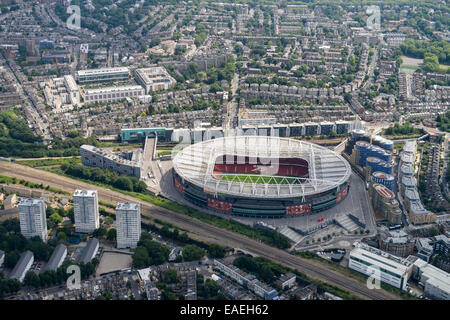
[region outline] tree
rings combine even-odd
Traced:
[[[25,276],[24,280],[24,284],[27,286],[31,286],[35,288],[39,288],[41,284],[40,283],[40,279],[38,275],[32,271],[28,271]]]
[[[150,265],[150,259],[146,248],[138,246],[135,252],[132,257],[133,265],[135,267],[139,269],[144,268]]]
[[[114,228],[110,228],[112,229],[109,229],[106,236],[107,240],[111,241],[115,241],[117,237],[117,230]]]
[[[214,243],[210,245],[208,249],[209,255],[212,258],[223,258],[225,255],[225,247],[224,247]]]
[[[167,284],[174,284],[178,282],[178,276],[176,270],[170,269],[166,271],[164,275],[164,282]]]
[[[20,258],[20,255],[18,251],[13,251],[5,254],[4,262],[4,266],[9,269],[15,268],[14,267]]]
[[[187,245],[184,249],[182,254],[185,261],[191,261],[198,260],[202,259],[205,253],[205,250],[195,245]]]
[[[205,291],[208,297],[211,298],[217,296],[219,288],[218,284],[215,281],[211,279],[207,279],[205,283]]]
[[[49,218],[49,224],[50,228],[52,228],[56,226],[63,221],[63,218],[59,215],[60,214],[56,212],[52,214],[51,214]]]

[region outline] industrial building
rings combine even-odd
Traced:
[[[98,199],[98,195],[97,190],[76,190],[73,195],[75,225],[76,232],[86,233],[90,233],[98,229],[100,225],[99,220]]]
[[[63,244],[59,244],[54,250],[49,260],[42,270],[43,271],[54,271],[58,269],[61,266],[65,259],[67,255],[67,247]]]
[[[405,290],[408,281],[411,275],[413,266],[413,261],[410,259],[405,259],[392,255],[380,250],[361,243],[358,243],[354,249],[350,252],[349,263],[349,268],[369,276],[374,275],[372,277],[399,289]]]
[[[80,84],[84,84],[100,82],[119,81],[125,81],[129,79],[129,69],[125,67],[118,67],[114,68],[104,68],[98,69],[80,70],[76,72],[76,79]]]
[[[141,170],[143,159],[142,150],[137,150],[125,155],[125,158],[113,153],[90,145],[82,145],[80,148],[81,159],[83,165],[105,169],[118,172],[118,173],[141,178]]]
[[[96,256],[99,248],[99,243],[98,239],[94,238],[91,238],[88,242],[81,255],[78,260],[78,262],[88,263],[89,262]]]
[[[138,241],[139,243],[141,232],[141,220],[140,203],[118,203],[116,207],[116,217],[117,239],[117,248],[136,248]]]
[[[433,299],[450,300],[450,274],[418,258],[414,263],[413,268],[413,277],[419,281],[419,285],[423,287],[425,295]]]
[[[28,239],[37,236],[41,238],[44,243],[47,239],[47,232],[46,209],[46,205],[43,199],[37,198],[39,199],[24,199],[20,202],[18,206],[19,210],[19,216],[21,232],[24,237]]]
[[[34,254],[30,251],[26,251],[21,254],[21,256],[19,260],[14,267],[9,276],[9,279],[15,279],[21,282],[23,282],[24,279],[26,274],[30,269],[34,261]]]
[[[176,80],[170,75],[164,67],[159,66],[155,67],[136,69],[135,74],[135,78],[138,83],[145,89],[145,95],[152,91],[166,90],[176,85]]]
[[[144,90],[141,86],[131,85],[126,86],[106,87],[101,88],[87,89],[82,90],[82,97],[86,103],[95,103],[112,102],[121,100],[129,97],[133,97],[137,98],[145,95]]]

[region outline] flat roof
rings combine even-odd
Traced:
[[[118,92],[133,90],[144,90],[141,86],[135,85],[127,85],[127,86],[107,87],[98,88],[88,89],[84,89],[85,94],[97,94],[101,93]]]
[[[45,201],[41,198],[25,198],[20,201],[18,205],[21,206],[32,206],[36,205],[45,204]]]
[[[101,74],[112,73],[129,72],[129,69],[125,67],[117,67],[113,68],[109,68],[89,69],[76,71],[79,76],[92,75]]]
[[[375,266],[379,266],[389,271],[399,275],[403,276],[407,273],[411,266],[390,259],[391,255],[387,254],[383,255],[372,252],[367,250],[363,248],[354,248],[350,253],[350,257],[355,257],[368,262]]]
[[[420,201],[421,200],[416,200],[414,201],[410,201],[410,207],[414,214],[428,214],[429,212],[429,211],[425,209],[423,205]]]
[[[73,196],[91,197],[93,197],[97,195],[97,190],[84,190],[78,189],[74,192]]]
[[[117,202],[116,210],[139,210],[140,208],[140,204],[138,203],[123,202],[119,202],[118,204]]]
[[[386,198],[390,199],[394,198],[394,193],[385,186],[381,184],[375,183],[373,185],[374,188],[377,192],[379,194],[384,198]]]

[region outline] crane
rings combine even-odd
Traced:
[[[376,122],[374,126],[370,130],[369,128],[370,136],[370,144],[372,144],[373,137],[374,127],[378,125],[382,122],[390,115],[395,111],[395,106],[390,112],[385,114],[382,118],[382,119]]]

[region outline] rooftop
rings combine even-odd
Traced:
[[[125,67],[117,67],[115,68],[107,68],[93,69],[81,70],[77,71],[78,76],[93,75],[103,74],[110,73],[114,73],[129,72],[129,69]]]

